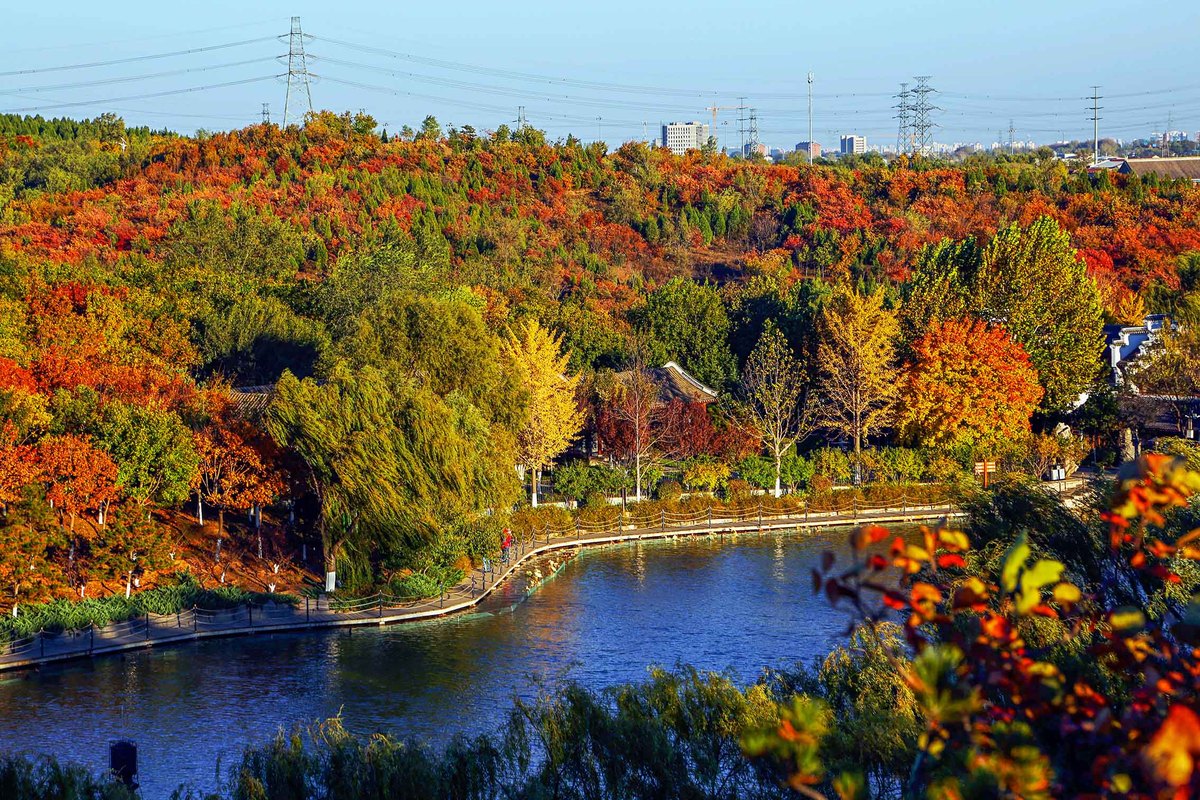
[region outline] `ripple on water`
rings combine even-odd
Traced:
[[[814,536],[770,535],[654,542],[587,551],[509,613],[474,614],[445,621],[384,628],[211,640],[0,678],[0,749],[51,753],[100,768],[106,764],[108,740],[125,736],[138,741],[145,797],[162,797],[182,781],[211,788],[218,757],[228,766],[247,744],[262,742],[281,728],[342,714],[349,729],[363,732],[379,730],[441,742],[456,731],[481,732],[495,728],[514,697],[535,697],[538,681],[552,686],[569,679],[597,688],[645,677],[649,665],[691,664],[706,669],[727,670],[745,682],[756,680],[764,667],[785,665],[826,652],[843,633],[847,619],[810,594],[808,575],[824,549],[845,550],[844,532]],[[499,609],[516,602],[520,594],[513,588],[490,606]]]

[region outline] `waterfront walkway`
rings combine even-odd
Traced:
[[[696,536],[757,535],[774,531],[881,523],[899,524],[957,516],[957,510],[949,504],[912,504],[907,502],[881,507],[855,502],[848,509],[829,511],[792,510],[780,511],[765,508],[721,509],[679,514],[661,511],[627,520],[618,511],[612,519],[596,522],[577,522],[573,528],[544,530],[515,541],[506,563],[497,563],[473,570],[461,583],[438,598],[414,601],[382,594],[342,602],[324,595],[315,599],[306,598],[298,604],[249,604],[227,609],[194,608],[167,615],[148,614],[128,621],[64,632],[45,631],[0,647],[0,671],[33,667],[44,664],[208,638],[337,627],[376,626],[430,619],[463,612],[475,607],[531,560],[561,550],[656,539]]]

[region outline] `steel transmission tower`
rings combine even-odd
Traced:
[[[269,103],[264,102],[262,105],[262,121],[264,125],[269,124],[270,122],[270,116]]]
[[[908,154],[910,143],[910,101],[911,95],[909,91],[907,82],[901,82],[901,92],[897,96],[900,102],[894,107],[897,109],[898,131],[896,148],[897,154]]]
[[[932,138],[933,130],[936,125],[932,119],[932,111],[941,110],[932,104],[931,95],[937,91],[928,84],[931,76],[916,76],[917,85],[911,90],[912,103],[911,103],[913,151],[916,155],[928,156],[932,150]]]
[[[749,146],[750,152],[757,154],[759,142],[759,136],[758,123],[756,109],[751,107],[749,117]]]
[[[292,16],[291,23],[287,69],[287,85],[282,124],[286,129],[295,113],[295,106],[306,103],[308,114],[313,111],[310,86],[310,74],[308,70],[304,44],[305,37],[301,28],[300,17]],[[303,113],[298,119],[303,120]]]

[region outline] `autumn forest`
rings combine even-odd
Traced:
[[[1040,155],[945,163],[856,161],[799,169],[696,153],[681,158],[632,142],[613,152],[573,140],[549,143],[538,130],[441,130],[433,118],[417,134],[390,138],[370,117],[323,113],[288,131],[267,125],[196,137],[129,128],[114,116],[79,122],[8,117],[0,121],[0,538],[0,577],[5,605],[133,589],[133,580],[161,583],[189,560],[207,561],[236,515],[230,546],[278,552],[322,549],[330,572],[341,559],[346,586],[369,586],[383,574],[440,574],[492,547],[509,509],[561,460],[558,492],[581,502],[600,490],[652,497],[660,481],[692,490],[822,491],[849,482],[951,481],[983,456],[1035,474],[1044,460],[1084,460],[1074,440],[1053,441],[1049,431],[1087,396],[1104,398],[1101,324],[1129,323],[1185,305],[1200,274],[1200,191],[1190,185],[1087,174]],[[707,406],[681,401],[637,412],[638,374],[673,360],[722,398]],[[782,364],[794,378],[782,421],[755,399]],[[1100,409],[1083,425],[1100,460],[1115,428]],[[853,402],[838,381],[857,369]]]

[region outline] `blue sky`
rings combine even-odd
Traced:
[[[864,133],[871,142],[895,142],[894,93],[916,74],[932,75],[941,142],[992,141],[1012,123],[1018,140],[1091,137],[1087,96],[1093,83],[1103,88],[1101,133],[1130,138],[1165,129],[1200,131],[1200,77],[1194,77],[1195,35],[1200,28],[1200,5],[1182,4],[1140,12],[1126,2],[1059,3],[1022,1],[958,4],[918,0],[906,2],[738,3],[613,1],[603,4],[552,2],[255,2],[216,0],[100,3],[64,0],[9,8],[0,42],[0,74],[214,46],[286,33],[290,15],[299,15],[309,35],[314,105],[339,110],[364,108],[393,130],[434,113],[443,122],[489,129],[514,118],[523,104],[529,121],[556,137],[568,134],[617,143],[674,119],[711,119],[705,106],[755,106],[762,142],[788,148],[807,137],[806,73],[815,72],[815,138],[830,148],[841,133]],[[108,66],[0,75],[0,110],[37,109],[45,115],[89,116],[114,108],[130,121],[186,131],[237,127],[257,120],[266,101],[277,121],[283,109],[284,83],[274,76],[284,69],[270,58],[286,52],[286,43],[268,40],[198,53]],[[250,83],[149,98],[142,95],[244,80]],[[721,112],[725,142],[737,139],[737,112]]]

